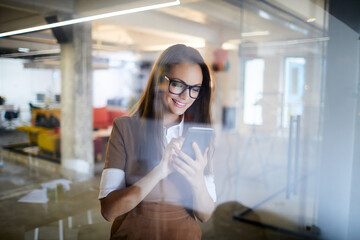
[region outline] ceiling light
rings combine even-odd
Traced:
[[[230,42],[226,42],[222,44],[221,48],[225,50],[236,50],[238,49],[238,45],[229,43]]]
[[[261,10],[260,9],[258,13],[259,15],[259,16],[265,19],[270,20],[271,17],[270,16],[267,12]]]
[[[311,23],[316,21],[318,19],[314,18],[308,18],[306,21],[306,22]]]
[[[262,36],[266,36],[270,34],[270,32],[268,31],[255,31],[253,32],[243,32],[242,35],[241,33],[242,37],[247,37]]]
[[[129,9],[113,12],[90,16],[76,19],[68,20],[55,23],[43,25],[35,27],[28,28],[12,31],[1,33],[0,34],[0,38],[14,35],[26,33],[43,30],[58,27],[69,25],[101,19],[133,13],[145,11],[161,8],[173,6],[178,5],[180,4],[180,0],[175,0],[177,1],[174,1],[158,4]]]
[[[21,52],[26,53],[30,52],[30,49],[28,48],[20,48],[22,47],[18,48],[18,52]]]

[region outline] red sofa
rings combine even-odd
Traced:
[[[106,107],[102,107],[100,108],[93,108],[93,128],[96,129],[105,129],[112,125],[113,121],[115,118],[124,116],[128,115],[128,112],[123,110],[113,109],[111,109]]]

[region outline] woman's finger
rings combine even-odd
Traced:
[[[195,142],[193,142],[192,145],[193,149],[195,153],[196,159],[200,161],[201,161],[201,160],[203,157],[203,155],[197,143]]]
[[[174,167],[172,168],[186,178],[188,178],[188,173],[175,162],[174,162],[172,166]]]
[[[205,150],[203,157],[203,161],[205,167],[206,166],[208,161],[208,156],[209,148],[208,146]]]
[[[183,161],[183,160],[179,158],[175,158],[174,163],[182,169],[188,174],[194,173],[194,169]]]
[[[172,138],[170,142],[169,142],[167,146],[172,147],[177,145],[176,139],[174,137],[173,140]]]
[[[192,166],[194,165],[194,159],[193,159],[183,152],[177,149],[175,149],[175,151],[182,160],[189,165]]]
[[[180,136],[178,139],[181,145],[181,148],[184,142],[185,138]]]
[[[171,145],[176,146],[176,148],[181,149],[183,142],[184,141],[182,137],[178,137],[180,138],[173,138],[170,142],[169,144],[173,144]]]

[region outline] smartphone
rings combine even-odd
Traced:
[[[185,137],[184,143],[183,143],[181,151],[188,155],[190,157],[195,160],[196,158],[195,152],[193,148],[192,143],[195,142],[197,143],[202,153],[204,153],[205,149],[209,146],[210,141],[214,133],[214,129],[212,128],[194,127],[190,127],[192,128],[189,128]]]

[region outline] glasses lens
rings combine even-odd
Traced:
[[[190,97],[193,98],[198,98],[199,96],[200,91],[201,87],[192,87],[190,93]]]
[[[182,83],[178,81],[171,81],[169,86],[170,92],[175,93],[173,94],[178,94],[182,93],[182,91],[186,88],[185,84]]]

